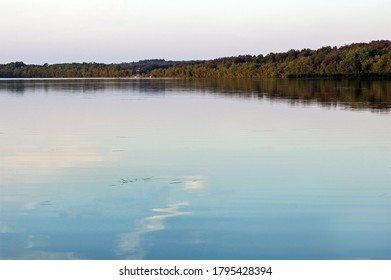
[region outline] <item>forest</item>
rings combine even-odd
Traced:
[[[391,40],[381,40],[368,43],[355,43],[339,47],[325,47],[315,50],[308,49],[296,50],[292,49],[286,52],[255,55],[243,55],[219,58],[211,60],[179,61],[168,61],[161,59],[142,60],[137,62],[115,64],[91,63],[73,63],[34,65],[28,65],[23,62],[14,62],[6,64],[0,64],[0,78],[69,78],[120,77],[171,77],[194,78],[265,78],[269,77],[290,78],[323,77],[374,77],[391,78]]]
[[[7,64],[0,65],[0,78],[106,78],[122,78],[138,76],[147,76],[153,69],[166,68],[174,65],[174,62],[161,59],[153,59],[151,60],[141,60],[137,62],[115,64],[91,63],[70,63],[54,64],[50,65],[46,63],[43,65],[28,65],[23,62],[14,62]],[[189,61],[187,65],[191,65],[193,62]]]

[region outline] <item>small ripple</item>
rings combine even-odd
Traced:
[[[150,177],[142,178],[143,181],[149,181],[153,179],[155,177],[152,176]]]
[[[47,206],[53,205],[51,204],[53,203],[49,200],[46,200],[42,202],[41,201],[40,205]]]

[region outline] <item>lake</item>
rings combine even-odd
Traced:
[[[391,259],[391,81],[349,80],[194,80],[160,79],[53,79],[13,80],[1,79],[0,84],[0,259],[300,259]]]

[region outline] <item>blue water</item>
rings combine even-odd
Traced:
[[[309,81],[294,82],[280,81],[227,84],[218,82],[162,80],[0,80],[0,259],[391,259],[391,139],[390,82],[362,82],[358,92],[357,83],[324,81],[319,82]]]

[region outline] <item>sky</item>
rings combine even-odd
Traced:
[[[391,39],[391,0],[298,0],[294,1],[280,0],[140,0],[0,0],[0,63],[20,61],[30,64],[85,62],[119,63],[150,59],[182,60],[207,59],[244,54],[257,55],[306,48],[316,49],[325,46],[340,46],[356,42],[369,42],[373,40]]]

